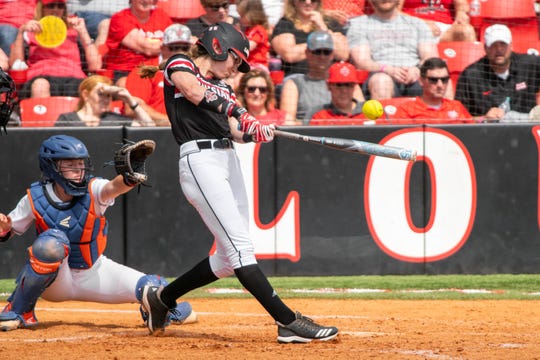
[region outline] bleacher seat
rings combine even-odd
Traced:
[[[184,23],[189,19],[196,18],[200,16],[205,14],[206,12],[200,3],[200,0],[158,0],[156,6],[164,10],[175,22]]]
[[[479,30],[480,40],[483,41],[484,32],[487,27],[493,24],[498,23],[507,25],[511,30],[514,39],[537,41],[539,40],[538,21],[534,6],[535,0],[486,0],[481,2],[481,10],[482,24]]]
[[[532,55],[540,56],[540,41],[532,41],[526,40],[524,41],[520,39],[513,39],[512,47],[514,52],[527,54]]]
[[[471,42],[460,41],[456,42],[442,42],[438,43],[439,56],[446,62],[450,73],[450,76],[455,87],[459,75],[465,68],[485,55],[484,45],[480,42]]]
[[[21,121],[21,127],[49,127],[54,125],[59,115],[63,113],[74,111],[78,101],[78,97],[56,96],[51,97],[41,98],[28,98],[20,101]]]
[[[383,99],[379,100],[383,106],[384,113],[381,117],[377,122],[381,124],[388,123],[392,123],[395,118],[397,107],[404,103],[416,100],[416,97],[395,97],[388,99]]]

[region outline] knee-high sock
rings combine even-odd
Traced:
[[[240,268],[235,269],[235,274],[241,283],[259,302],[275,320],[283,324],[289,324],[295,320],[295,313],[286,305],[283,302],[276,293],[266,277],[260,269],[258,263]]]
[[[176,307],[176,299],[177,299],[190,291],[198,288],[218,280],[218,279],[212,271],[210,265],[209,258],[207,257],[188,271],[176,279],[165,287],[161,294],[161,301],[171,309]]]

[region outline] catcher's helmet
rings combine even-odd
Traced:
[[[15,102],[14,103],[15,91],[15,86],[14,82],[10,76],[0,68],[0,132],[2,127],[6,133],[6,125],[10,118]]]
[[[221,61],[225,61],[229,55],[229,51],[232,51],[242,59],[242,63],[237,69],[244,74],[250,70],[250,66],[247,60],[249,53],[249,42],[243,33],[238,30],[231,24],[224,22],[219,22],[208,27],[203,33],[197,43],[199,45],[203,47],[214,60]]]
[[[83,196],[87,191],[87,187],[90,177],[89,170],[91,170],[89,153],[85,145],[79,140],[73,137],[65,135],[54,135],[42,142],[39,152],[39,160],[40,168],[43,173],[46,180],[51,180],[58,183],[69,195],[76,196]],[[58,169],[56,161],[63,159],[84,159],[86,163],[84,176],[81,182],[76,182],[66,179]]]

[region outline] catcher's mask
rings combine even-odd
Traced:
[[[92,170],[88,151],[85,145],[79,140],[73,137],[65,135],[54,135],[44,141],[41,146],[39,152],[39,160],[40,168],[46,180],[51,180],[59,184],[65,190],[67,194],[74,196],[82,196],[86,194],[88,182],[91,176],[89,172]],[[65,178],[59,170],[56,161],[65,159],[82,159],[85,161],[84,176],[82,180],[78,182],[73,181]]]
[[[197,45],[202,46],[208,53],[212,59],[219,61],[225,61],[231,51],[241,58],[242,62],[238,68],[240,72],[245,73],[250,70],[250,66],[247,60],[249,53],[249,42],[243,33],[238,30],[231,24],[224,22],[219,22],[208,27],[197,42]]]
[[[0,68],[0,122],[3,126],[4,131],[6,132],[5,125],[9,121],[15,102],[14,103],[15,93],[15,84],[10,75],[5,72]],[[0,130],[1,133],[1,127]]]

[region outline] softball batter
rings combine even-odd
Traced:
[[[63,135],[55,135],[43,141],[39,153],[39,163],[44,177],[43,181],[33,183],[14,209],[7,215],[0,213],[0,242],[6,241],[14,234],[21,235],[35,222],[38,237],[28,249],[29,258],[16,280],[17,285],[0,315],[0,330],[6,331],[38,324],[34,309],[39,296],[50,301],[65,301],[72,300],[108,303],[138,303],[141,299],[143,286],[166,284],[165,279],[155,275],[148,275],[113,261],[102,255],[106,247],[108,224],[104,215],[107,208],[114,204],[114,199],[132,189],[136,183],[128,183],[121,174],[111,180],[90,176],[89,155],[84,143],[74,137]],[[166,315],[168,321],[184,323],[197,321],[189,303],[183,301]],[[147,320],[147,314],[141,309],[142,320]]]
[[[170,58],[164,67],[164,93],[167,112],[172,125],[172,132],[180,148],[179,173],[182,190],[189,202],[195,207],[216,239],[216,254],[204,259],[194,267],[167,286],[146,286],[143,291],[143,305],[149,313],[148,327],[151,333],[161,333],[165,328],[167,311],[176,307],[176,299],[188,292],[234,273],[244,287],[251,293],[275,320],[278,327],[278,341],[287,343],[334,339],[338,333],[338,328],[318,325],[298,312],[294,312],[282,302],[258,266],[248,228],[248,201],[238,157],[235,152],[233,142],[268,142],[273,140],[273,126],[262,125],[243,108],[235,104],[236,97],[231,87],[222,80],[235,75],[237,71],[245,73],[250,69],[247,59],[249,54],[249,43],[245,36],[228,23],[220,22],[208,28],[194,47],[190,56],[176,55]]]

